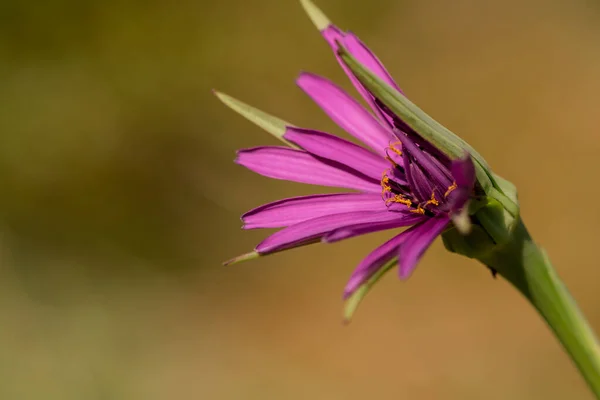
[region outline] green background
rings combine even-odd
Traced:
[[[209,92],[214,87],[301,126],[342,133],[293,83],[301,69],[322,74],[351,88],[326,45],[295,0],[214,1],[144,1],[4,0],[0,5],[0,367],[0,399],[388,399],[590,399],[587,389],[561,348],[525,300],[500,279],[494,281],[485,267],[446,252],[436,241],[409,282],[401,282],[391,273],[369,296],[349,326],[341,326],[341,292],[353,267],[390,233],[377,234],[333,245],[315,245],[227,268],[219,263],[254,247],[268,232],[240,230],[239,214],[268,201],[322,190],[259,177],[232,163],[237,148],[277,143],[274,139],[224,107]],[[600,271],[597,261],[600,133],[597,110],[600,103],[600,8],[591,1],[458,1],[322,0],[317,4],[342,28],[353,30],[376,52],[412,100],[479,150],[498,173],[518,185],[523,214],[534,237],[544,246],[595,328],[600,330]]]

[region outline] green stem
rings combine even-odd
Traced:
[[[482,262],[495,269],[501,275],[515,286],[535,307],[546,321],[564,347],[598,399],[600,399],[600,347],[594,333],[565,286],[557,275],[544,251],[535,244],[521,221],[515,229],[514,235],[508,243],[492,253],[480,258]]]

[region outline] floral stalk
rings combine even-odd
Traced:
[[[570,356],[596,397],[600,399],[600,347],[593,331],[565,286],[556,273],[545,251],[536,245],[523,223],[520,219],[508,242],[503,245],[476,257],[480,261],[500,274],[525,296],[545,320]],[[479,230],[474,230],[471,234],[465,237],[453,232],[444,238],[447,249],[466,255],[473,254],[474,249],[481,248],[482,244],[489,239]]]

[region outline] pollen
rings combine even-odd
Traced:
[[[421,214],[425,214],[425,209],[423,209],[420,203],[416,209],[411,209],[410,211],[414,213]]]
[[[391,186],[389,184],[389,177],[387,174],[387,172],[384,172],[381,180],[382,194],[384,194],[387,192],[391,192],[392,190]]]
[[[395,146],[400,145],[401,145],[401,143],[400,141],[396,141],[398,142],[391,143],[387,148],[395,153],[400,156],[402,156],[402,151]]]
[[[425,207],[426,206],[431,204],[435,206],[439,206],[439,202],[435,197],[435,191],[436,190],[432,191],[432,192],[430,200],[429,200],[425,203]]]
[[[386,193],[391,194],[385,200],[385,204],[388,205],[391,203],[396,203],[403,204],[410,208],[412,205],[412,201],[407,198],[401,194],[397,194],[392,192],[392,188],[390,184],[390,179],[388,175],[388,171],[384,172],[381,180],[382,194],[385,198]]]
[[[444,193],[444,197],[446,197],[453,191],[457,188],[457,186],[456,182],[453,182],[451,186],[449,186],[445,194]]]
[[[397,194],[392,197],[387,199],[386,200],[386,204],[393,203],[397,203],[406,205],[407,207],[411,207],[412,205],[412,201],[401,195]]]

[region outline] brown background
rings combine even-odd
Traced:
[[[402,283],[391,273],[366,300],[351,326],[341,325],[341,293],[348,276],[360,259],[390,234],[378,234],[334,245],[315,245],[227,269],[219,262],[250,249],[268,233],[240,231],[239,214],[262,203],[320,189],[261,178],[233,164],[234,149],[277,142],[220,104],[209,92],[213,86],[299,125],[341,133],[293,83],[300,69],[320,73],[350,87],[326,46],[295,0],[215,1],[142,1],[6,0],[0,6],[0,230],[0,398],[5,399],[460,399],[591,399],[588,390],[553,337],[525,301],[502,280],[493,280],[482,265],[447,253],[439,241],[429,251],[411,280]],[[593,255],[597,247],[600,131],[597,111],[600,100],[600,6],[592,1],[362,1],[322,0],[318,3],[341,28],[350,28],[374,49],[412,100],[478,149],[498,172],[519,186],[523,214],[535,238],[544,246],[595,328],[600,330],[600,272]]]

